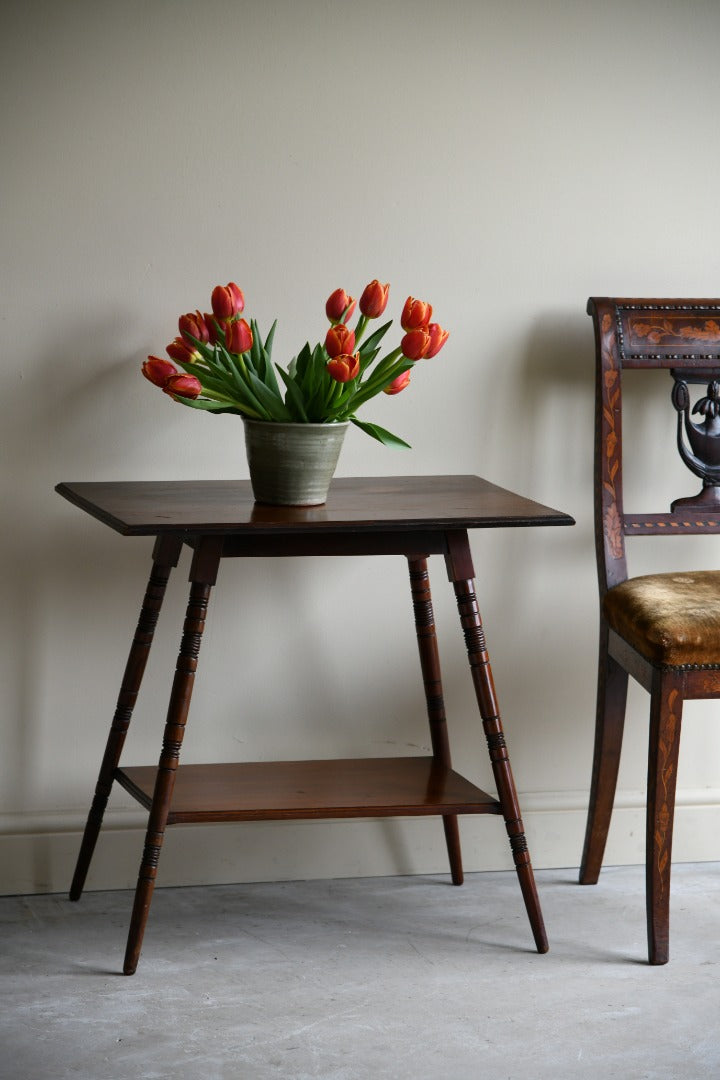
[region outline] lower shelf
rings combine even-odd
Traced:
[[[477,787],[453,770],[438,764],[432,757],[411,757],[186,765],[178,766],[168,824],[283,819],[372,817],[460,814],[499,814],[501,810],[498,800]],[[138,766],[116,770],[115,779],[146,808],[150,809],[157,771],[156,767]]]

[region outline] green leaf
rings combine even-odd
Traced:
[[[255,365],[255,369],[259,377],[271,391],[272,391],[280,398],[280,391],[273,367],[270,361],[270,355],[265,346],[261,344],[260,333],[256,321],[252,319],[252,327],[254,342],[258,342],[257,359]]]
[[[274,421],[285,422],[290,421],[291,417],[288,410],[279,394],[273,393],[253,372],[249,372],[250,385],[253,393]]]
[[[362,356],[378,348],[382,339],[392,324],[391,320],[379,328],[363,342],[359,350]]]
[[[296,359],[295,363],[298,381],[302,382],[305,376],[306,371],[312,359],[312,352],[308,343],[306,343],[301,350]]]
[[[285,401],[288,407],[295,410],[298,415],[297,418],[302,422],[308,422],[308,418],[302,393],[297,385],[289,375],[278,364],[278,371],[287,389],[287,395]]]
[[[376,349],[366,355],[360,354],[360,377],[375,360],[380,350]]]
[[[193,399],[186,398],[179,396],[174,396],[173,400],[189,407],[214,413],[231,413],[237,415],[243,415],[243,411],[238,408],[224,404],[224,403],[205,400],[201,398]]]
[[[376,424],[360,421],[355,417],[349,417],[350,421],[360,429],[386,446],[397,449],[403,448],[407,449],[411,449],[410,445],[402,439]]]
[[[267,359],[270,360],[272,353],[273,342],[278,320],[275,319],[264,343],[264,349]]]

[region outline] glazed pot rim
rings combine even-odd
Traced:
[[[315,422],[291,421],[257,420],[253,418],[242,416],[243,423],[254,426],[272,427],[277,429],[284,428],[326,428],[330,427],[335,428],[346,428],[351,424],[351,420],[339,421]]]

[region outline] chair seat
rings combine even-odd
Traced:
[[[720,666],[720,571],[693,571],[642,576],[630,579],[610,589],[604,598],[603,609],[609,626],[653,664],[665,667]]]

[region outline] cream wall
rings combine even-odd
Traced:
[[[416,374],[411,391],[365,408],[365,414],[408,438],[413,452],[396,454],[351,431],[343,451],[340,474],[476,472],[575,515],[576,528],[472,535],[483,613],[535,865],[578,865],[591,762],[596,648],[596,596],[591,514],[592,335],[584,310],[587,295],[718,295],[720,253],[716,233],[720,8],[715,1],[611,0],[603,4],[554,0],[392,0],[126,0],[122,3],[24,0],[3,5],[2,49],[3,453],[5,524],[0,539],[5,576],[0,779],[0,890],[66,889],[149,565],[150,541],[122,539],[52,493],[58,480],[246,477],[241,424],[177,408],[140,378],[140,362],[172,338],[178,313],[206,304],[213,284],[237,280],[262,324],[278,315],[277,359],[324,332],[323,300],[339,284],[355,292],[374,276],[391,283],[394,312],[408,293],[431,300],[451,336],[445,351]],[[410,754],[427,743],[403,560],[224,564],[209,622],[182,760]],[[446,864],[437,821],[240,825],[170,831],[161,865],[163,883],[438,871]],[[720,858],[720,734],[707,707],[687,707],[677,812],[676,859]],[[492,787],[451,598],[440,561],[432,566],[455,761],[472,779]],[[155,761],[185,600],[186,556],[168,597],[124,761]],[[634,693],[609,861],[640,861],[647,700]],[[131,885],[140,859],[143,815],[117,792],[89,882],[93,888]],[[671,419],[653,480],[633,485],[642,510],[694,489],[694,480],[673,460]],[[503,830],[486,819],[463,823],[466,866],[474,870],[511,865]],[[658,437],[638,393],[636,436]],[[717,564],[711,545],[691,556],[700,565]],[[665,381],[652,402],[669,417]]]

